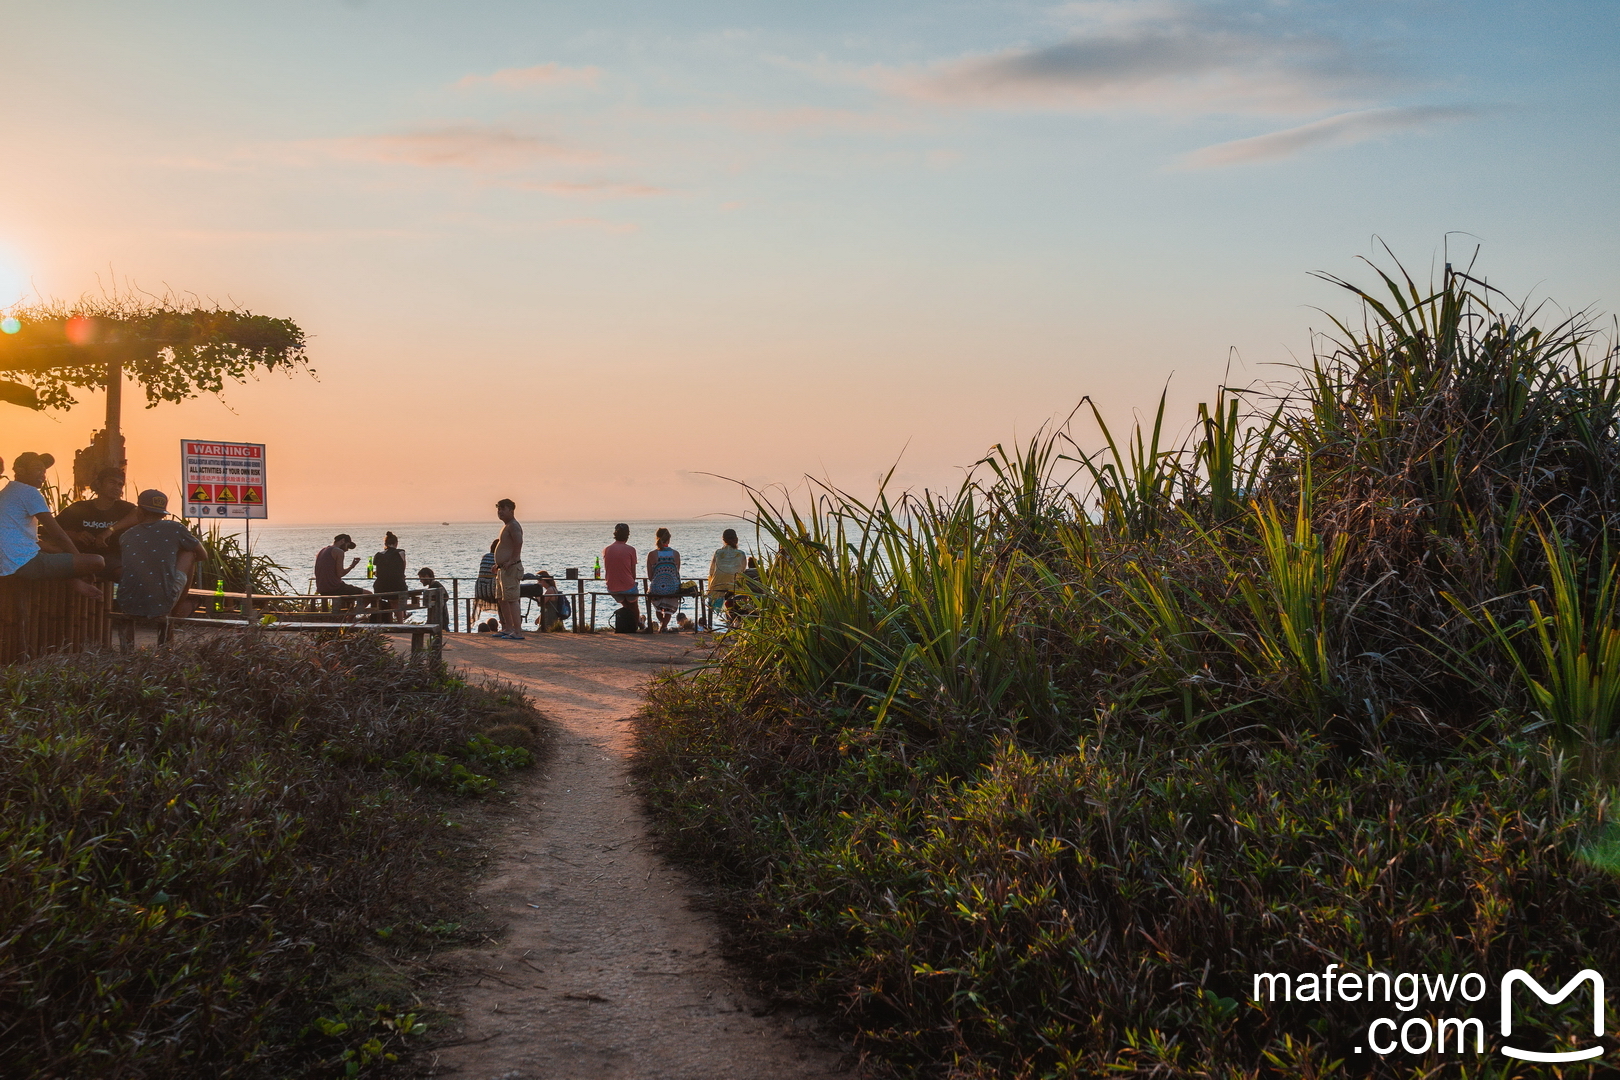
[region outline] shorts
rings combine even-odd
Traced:
[[[521,598],[521,592],[523,567],[520,561],[504,567],[497,567],[495,574],[495,593],[497,602],[518,602]]]
[[[683,597],[679,592],[672,594],[653,594],[650,598],[655,609],[661,612],[677,612],[681,606]]]
[[[346,583],[340,583],[329,590],[324,590],[317,595],[369,595],[369,591]]]
[[[71,578],[76,576],[73,569],[75,556],[67,553],[50,553],[40,552],[10,575],[20,580],[57,580]]]

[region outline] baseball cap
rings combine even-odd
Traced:
[[[137,506],[143,511],[167,514],[168,499],[164,492],[154,489],[142,490],[138,497]]]
[[[55,461],[54,457],[47,453],[24,452],[17,455],[12,464],[14,472],[19,469],[39,468],[48,469],[54,465]]]

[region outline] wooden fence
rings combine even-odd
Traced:
[[[77,652],[110,645],[110,623],[106,602],[80,595],[69,581],[20,581],[5,576],[0,579],[0,664],[8,664],[56,653]]]

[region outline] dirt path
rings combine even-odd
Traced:
[[[753,1015],[761,1007],[718,953],[718,930],[711,916],[690,907],[690,882],[656,855],[627,771],[632,732],[625,720],[639,708],[644,683],[659,666],[696,662],[690,635],[583,636],[535,634],[522,644],[462,637],[446,645],[446,661],[470,671],[495,674],[524,685],[560,729],[552,764],[519,790],[518,814],[497,840],[492,870],[476,897],[507,930],[500,943],[452,955],[449,963],[460,973],[443,1005],[463,1016],[465,1042],[438,1051],[430,1074],[466,1080],[791,1080],[842,1076],[838,1051],[784,1017]]]

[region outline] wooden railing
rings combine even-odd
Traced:
[[[0,581],[0,664],[8,664],[56,653],[68,653],[109,646],[110,642],[110,625],[106,601],[80,595],[69,581],[21,581],[4,576]]]

